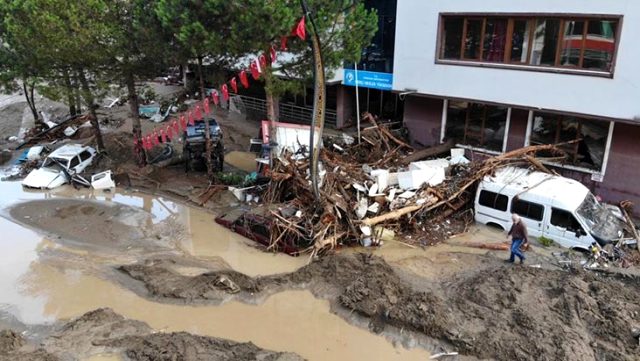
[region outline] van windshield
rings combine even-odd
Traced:
[[[621,234],[620,233],[623,229],[623,224],[610,210],[606,208],[597,200],[593,194],[588,193],[585,199],[577,210],[578,215],[583,219],[593,236],[605,240],[614,240],[620,238]]]

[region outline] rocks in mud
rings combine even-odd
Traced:
[[[227,360],[291,361],[303,360],[295,354],[274,352],[261,349],[251,343],[240,343],[208,337],[198,336],[183,332],[177,333],[159,333],[142,336],[130,336],[99,343],[101,345],[122,349],[128,358],[133,361],[152,360],[163,361],[183,360],[194,361]]]
[[[23,337],[12,330],[2,330],[0,333],[0,361],[58,361],[59,359],[42,349],[36,349],[27,344],[26,340]]]
[[[241,292],[252,293],[260,292],[259,282],[243,274],[230,270],[211,272],[192,277],[182,275],[162,266],[133,264],[122,266],[117,269],[133,278],[143,282],[148,292],[155,297],[189,301],[200,300],[207,300],[215,302],[220,302],[230,294]]]
[[[97,351],[102,352],[107,351],[104,349],[95,349],[97,341],[119,337],[152,333],[151,328],[143,322],[127,319],[108,308],[102,308],[96,310],[90,311],[79,317],[70,321],[63,325],[48,338],[43,343],[44,348],[48,351],[60,356],[65,359],[73,359],[75,355],[87,355]]]
[[[22,347],[25,342],[23,338],[18,334],[11,330],[2,330],[0,333],[0,354],[6,354],[14,351]]]
[[[37,361],[78,360],[86,359],[95,354],[105,353],[126,355],[127,359],[132,361],[145,360],[171,361],[176,360],[193,361],[226,360],[285,361],[296,361],[303,360],[298,355],[264,350],[250,343],[242,343],[211,337],[197,336],[185,332],[171,333],[155,333],[146,323],[127,319],[107,307],[89,312],[64,324],[42,342],[37,349],[15,332],[8,330],[0,332],[0,361]]]

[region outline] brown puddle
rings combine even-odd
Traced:
[[[97,275],[96,270],[132,258],[123,251],[123,256],[102,254],[100,249],[88,250],[76,249],[72,245],[62,244],[54,237],[50,240],[23,226],[0,216],[0,246],[4,250],[0,255],[0,310],[10,313],[26,324],[36,324],[71,318],[100,307],[109,307],[128,318],[144,321],[158,331],[184,331],[245,342],[250,341],[260,347],[273,350],[294,352],[310,360],[342,359],[401,360],[425,360],[430,354],[422,348],[405,349],[401,346],[396,347],[384,337],[352,325],[331,312],[328,301],[317,299],[306,291],[289,291],[273,295],[260,305],[250,305],[231,301],[220,306],[189,306],[162,304],[149,301]],[[141,227],[154,228],[170,221],[182,225],[186,231],[177,246],[183,252],[212,261],[221,260],[235,270],[253,276],[293,271],[303,265],[308,259],[265,253],[253,247],[250,242],[214,223],[212,215],[161,199],[137,194],[108,194],[62,189],[53,193],[23,193],[18,183],[0,182],[0,205],[7,206],[18,201],[51,199],[51,207],[59,207],[56,200],[69,198],[123,204],[146,211],[151,215]],[[49,263],[43,255],[50,257],[52,251],[69,255],[68,259],[77,258],[82,262],[67,262],[66,256]],[[89,359],[98,361],[119,360],[118,356],[103,353]],[[201,269],[197,267],[184,267],[180,273],[197,274]]]
[[[236,151],[231,151],[225,155],[225,162],[231,165],[236,168],[243,170],[247,172],[251,172],[256,171],[257,166],[256,159],[256,154],[248,152]]]

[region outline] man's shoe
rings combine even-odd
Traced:
[[[505,263],[514,263],[514,260],[506,259],[508,260],[504,260]]]
[[[524,264],[525,260],[526,259],[521,259],[520,262],[520,264]]]

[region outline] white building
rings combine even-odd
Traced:
[[[640,58],[640,43],[634,37],[640,33],[640,0],[482,0],[398,0],[394,62],[393,90],[404,95],[404,121],[414,145],[430,146],[451,139],[456,143],[469,148],[474,155],[499,153],[533,144],[572,142],[563,146],[570,159],[556,166],[567,175],[578,179],[610,201],[628,199],[640,201],[640,187],[635,182],[640,176],[640,126],[640,72],[635,68]]]

